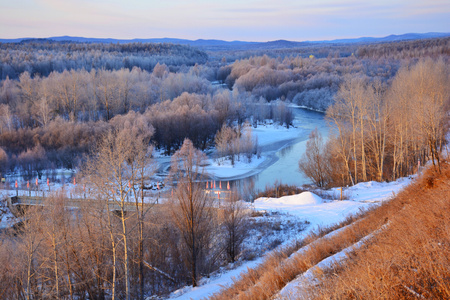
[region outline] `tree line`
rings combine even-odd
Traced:
[[[190,46],[162,43],[139,43],[117,44],[93,43],[59,42],[43,39],[33,39],[15,43],[0,43],[0,71],[1,81],[7,78],[16,79],[24,72],[28,72],[33,76],[47,77],[51,73],[83,69],[87,71],[104,69],[109,70],[117,70],[125,68],[131,70],[134,66],[151,72],[157,64],[165,64],[174,70],[178,69],[182,66],[192,66],[196,64],[203,64],[207,62],[208,57],[206,53]]]
[[[26,72],[21,75],[18,81],[8,79],[3,81],[0,98],[0,145],[9,158],[2,161],[0,168],[2,172],[15,168],[24,170],[25,176],[31,176],[36,170],[39,174],[45,168],[56,168],[60,167],[73,168],[79,164],[80,160],[113,123],[141,116],[150,122],[155,130],[151,142],[158,148],[170,155],[181,146],[185,138],[189,138],[195,146],[203,150],[213,145],[215,136],[223,124],[242,123],[253,116],[255,126],[269,117],[288,126],[292,123],[291,109],[282,103],[267,104],[263,98],[258,101],[246,93],[236,93],[213,85],[200,75],[201,67],[195,66],[185,72],[171,73],[167,66],[157,64],[151,73],[139,69],[111,71],[102,70],[98,71],[73,70],[60,73],[53,72],[46,78],[32,77]],[[258,115],[252,111],[256,104],[265,109],[258,109]]]
[[[217,71],[217,78],[232,88],[238,88],[249,92],[256,97],[261,96],[268,100],[279,99],[288,100],[296,104],[319,110],[324,111],[333,103],[334,97],[343,81],[345,75],[365,76],[385,82],[390,82],[402,65],[417,61],[421,58],[430,57],[434,59],[442,58],[448,62],[450,37],[430,39],[371,44],[317,45],[307,46],[299,48],[266,50],[267,51],[224,52],[221,63]],[[216,60],[219,55],[214,52],[211,56],[216,55]],[[233,63],[223,64],[228,61]]]
[[[21,127],[29,127],[44,126],[50,121],[58,116],[70,121],[88,121],[109,120],[116,115],[126,113],[130,110],[144,112],[147,107],[155,103],[176,98],[184,92],[204,94],[213,93],[215,89],[211,86],[210,82],[194,73],[195,68],[182,72],[174,73],[169,71],[168,66],[157,64],[152,73],[136,68],[131,70],[121,69],[116,71],[98,70],[93,70],[89,72],[85,70],[75,70],[51,73],[48,77],[32,77],[27,71],[21,74],[18,81],[7,79],[2,82],[0,102],[8,107],[15,116],[8,124],[16,128]]]
[[[401,68],[389,85],[366,77],[347,77],[337,93],[334,104],[327,109],[326,117],[335,129],[325,144],[317,130],[312,133],[308,142],[306,153],[299,162],[300,169],[312,179],[319,186],[355,184],[362,181],[374,180],[379,181],[392,180],[415,173],[420,165],[430,161],[438,170],[440,166],[440,154],[447,142],[447,134],[449,129],[450,93],[448,64],[442,59],[435,60],[429,58],[420,60],[415,64],[407,65]]]
[[[327,107],[333,103],[333,98],[343,81],[342,78],[347,75],[365,75],[386,82],[395,75],[399,67],[399,62],[392,62],[367,59],[359,59],[354,56],[339,58],[329,57],[321,59],[313,57],[304,58],[298,56],[271,58],[266,55],[240,60],[226,66],[222,66],[217,72],[218,78],[224,82],[231,88],[247,92],[257,98],[262,97],[269,100],[283,99],[299,105],[319,110],[325,111]]]
[[[446,36],[446,38],[431,39],[408,41],[403,41],[392,43],[386,43],[369,45],[365,45],[358,48],[356,52],[356,55],[361,58],[365,58],[378,59],[382,58],[399,59],[419,59],[425,57],[431,57],[435,59],[439,57],[448,56],[450,55],[450,46],[449,48],[450,38]]]

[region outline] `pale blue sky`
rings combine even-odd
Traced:
[[[87,37],[128,39],[137,38],[160,38],[164,37],[194,39],[212,39],[258,41],[285,39],[297,41],[316,40],[370,36],[380,37],[392,34],[436,32],[450,32],[450,0],[389,0],[367,1],[339,0],[249,0],[245,1],[231,0],[169,0],[161,1],[125,0],[0,0],[0,38],[45,37],[66,35]]]

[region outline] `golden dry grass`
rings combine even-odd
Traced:
[[[299,298],[318,299],[450,299],[450,168],[448,163],[444,161],[441,175],[430,169],[413,185],[408,188],[391,202],[402,209],[396,212],[391,211],[385,216],[390,219],[389,227],[364,247],[353,253],[346,261],[342,262],[323,272],[319,285],[310,287],[304,292],[299,291]]]
[[[331,227],[325,228],[319,228],[308,235],[302,242],[283,249],[274,251],[267,256],[262,264],[253,269],[248,269],[248,272],[241,275],[240,279],[234,282],[232,286],[211,297],[211,299],[270,299],[289,282],[298,275],[304,272],[322,260],[334,254],[351,245],[377,228],[386,221],[376,222],[372,220],[367,221],[362,217],[372,214],[371,210],[366,212],[362,212],[358,215],[350,216],[342,222]],[[327,234],[340,228],[343,228],[338,235],[334,235],[330,237],[323,237]],[[296,251],[303,247],[302,251]]]
[[[305,291],[299,291],[298,297],[328,299],[384,299],[415,298],[423,296],[427,298],[443,299],[450,298],[450,260],[450,218],[449,185],[450,169],[444,161],[442,175],[429,170],[414,184],[407,188],[394,199],[374,209],[349,218],[345,221],[331,228],[321,228],[312,233],[299,245],[276,251],[267,256],[264,262],[255,269],[251,269],[230,287],[210,299],[271,299],[290,281],[324,259],[350,246],[379,229],[389,222],[389,226],[374,236],[360,249],[350,254],[346,264],[335,265],[328,270],[324,270],[318,274],[321,283],[317,286],[311,286]],[[339,232],[328,237],[323,237],[328,233],[344,226]]]

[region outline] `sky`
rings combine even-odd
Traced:
[[[156,38],[211,39],[253,41],[269,41],[281,39],[296,41],[366,37],[381,37],[393,34],[437,32],[450,32],[450,0],[379,0],[375,1],[331,0],[164,0],[29,0],[0,0],[0,38],[19,38],[28,37],[41,38],[66,35],[73,36],[126,39],[141,38]]]

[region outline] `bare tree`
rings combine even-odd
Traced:
[[[43,227],[42,226],[44,215],[40,213],[38,206],[28,208],[23,217],[22,225],[19,231],[22,237],[17,242],[17,255],[21,260],[17,266],[21,265],[24,266],[23,271],[23,276],[20,280],[22,281],[21,286],[23,289],[25,299],[29,300],[39,296],[43,289],[40,289],[42,277],[40,276],[42,266],[39,257],[45,242],[45,235],[38,229]]]
[[[366,86],[366,81],[364,78],[354,77],[348,77],[341,86],[336,96],[336,103],[326,112],[333,115],[332,119],[338,127],[350,126],[351,132],[352,158],[353,162],[353,175],[356,184],[358,181],[361,173],[364,181],[366,179],[365,166],[364,135],[364,113],[365,107],[364,102],[366,94],[365,88]],[[358,172],[358,166],[361,164],[363,172]]]
[[[389,125],[389,129],[392,133],[393,157],[393,174],[394,178],[410,173],[419,159],[426,160],[430,159],[438,170],[440,166],[440,154],[448,127],[448,116],[450,91],[447,83],[449,79],[449,69],[442,60],[421,59],[414,66],[402,68],[396,76],[387,94],[387,99],[395,114],[391,114]]]
[[[40,178],[42,175],[43,171],[47,165],[47,161],[48,162],[45,149],[39,144],[33,148],[23,152],[19,154],[17,158],[17,162],[24,172],[26,177],[29,179],[33,176],[35,171]]]
[[[222,210],[222,223],[224,231],[225,237],[225,250],[229,260],[234,263],[236,259],[241,251],[242,244],[247,235],[248,223],[248,216],[245,205],[239,199],[238,193],[236,191],[232,191],[229,197],[224,200],[224,204]]]
[[[119,240],[123,247],[123,257],[122,261],[124,270],[125,291],[126,299],[130,299],[130,263],[129,258],[130,228],[128,228],[128,219],[137,216],[128,211],[128,207],[129,197],[132,192],[131,182],[138,182],[139,178],[138,170],[142,170],[144,164],[148,162],[148,134],[142,134],[142,131],[131,124],[124,124],[125,128],[115,128],[105,136],[98,148],[95,157],[88,162],[85,167],[85,171],[99,196],[104,199],[107,207],[107,213],[110,209],[110,205],[118,205],[118,213],[113,215],[119,219],[120,227]],[[112,249],[115,249],[117,241],[113,229],[113,222],[110,218],[110,214],[108,212],[108,222],[111,234]],[[150,135],[154,131],[150,130]]]
[[[143,205],[145,204],[144,197],[145,182],[149,180],[156,170],[156,165],[152,157],[153,147],[149,147],[150,139],[153,134],[153,129],[145,115],[141,115],[132,111],[124,116],[117,116],[112,119],[111,123],[116,129],[120,129],[122,134],[134,137],[130,142],[131,156],[128,162],[129,166],[128,178],[129,176],[130,197],[134,198],[137,215],[138,231],[138,241],[139,291],[140,299],[144,299],[144,260],[143,256],[144,252],[144,219],[148,209]]]
[[[221,129],[222,130],[218,131],[215,137],[215,141],[216,149],[218,157],[225,156],[229,156],[231,159],[232,164],[234,165],[235,158],[235,154],[233,148],[233,144],[237,137],[236,129],[234,127],[234,129],[224,124]]]
[[[366,100],[368,103],[368,109],[366,119],[368,123],[368,136],[369,140],[367,146],[368,151],[372,154],[375,167],[376,180],[383,181],[384,167],[387,154],[388,128],[389,120],[392,114],[391,111],[391,106],[384,94],[384,89],[380,82],[375,82],[370,88],[371,90]]]
[[[52,113],[53,115],[48,99],[45,97],[43,97],[33,105],[33,113],[35,120],[43,126],[45,127],[52,119]]]
[[[198,283],[199,267],[206,256],[205,252],[209,245],[213,212],[211,202],[206,196],[199,181],[203,176],[202,166],[207,157],[200,151],[195,149],[191,141],[186,139],[181,147],[174,155],[172,159],[171,170],[173,179],[176,183],[176,187],[173,199],[172,210],[173,218],[178,229],[182,236],[185,262],[190,269],[192,286],[196,287]]]
[[[251,161],[252,155],[257,153],[258,143],[257,137],[252,135],[252,129],[249,123],[245,122],[244,126],[230,127],[225,124],[222,126],[221,130],[217,132],[215,139],[216,148],[218,157],[227,156],[231,159],[232,166],[234,164],[237,156],[240,161],[240,155],[244,154],[249,161]],[[242,133],[238,130],[242,129]]]
[[[329,174],[327,165],[327,161],[325,149],[322,137],[320,133],[317,128],[310,133],[309,138],[306,145],[306,150],[302,157],[299,161],[299,169],[317,185],[317,186],[322,187],[326,186],[329,182]]]
[[[11,131],[13,128],[13,117],[12,113],[8,104],[0,104],[0,133],[2,133],[6,131]]]

